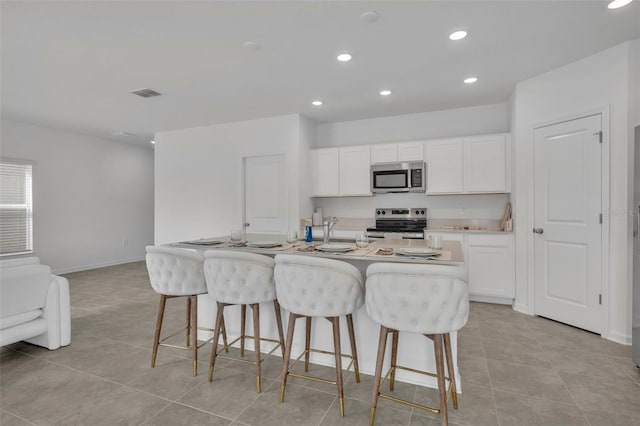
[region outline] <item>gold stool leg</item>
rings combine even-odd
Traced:
[[[245,341],[245,337],[246,315],[246,305],[242,304],[244,305],[241,305],[241,327],[240,348],[240,357],[244,357]]]
[[[374,426],[377,403],[379,395],[379,390],[380,386],[382,369],[384,360],[384,356],[386,348],[387,338],[389,330],[385,327],[381,325],[380,332],[376,365],[374,380],[373,392],[372,405],[370,412],[370,426]]]
[[[197,295],[189,296],[190,302],[190,312],[191,316],[190,325],[191,336],[193,356],[193,375],[197,377],[197,364],[198,354],[197,331]]]
[[[210,358],[208,376],[208,381],[211,382],[213,378],[213,373],[215,362],[217,355],[217,348],[219,340],[221,330],[223,326],[223,314],[224,304],[217,302],[217,311],[214,329],[214,334],[212,344],[212,350]]]
[[[229,348],[227,338],[226,325],[225,327],[224,315],[222,318],[222,332],[224,348],[225,352],[229,353]]]
[[[153,346],[152,353],[151,368],[155,367],[155,365],[159,343],[162,326],[164,312],[166,304],[167,296],[165,295],[160,295],[160,299],[157,316],[156,326]]]
[[[280,403],[284,403],[284,398],[287,378],[289,373],[289,365],[291,354],[292,341],[293,339],[295,324],[295,320],[297,319],[298,315],[289,312],[288,330],[285,348],[285,354],[283,358],[283,369],[281,381],[280,398]]]
[[[327,319],[332,323],[333,327],[334,346],[336,367],[336,379],[337,389],[340,407],[340,414],[343,418],[345,414],[342,376],[341,355],[340,334],[339,317],[332,317]]]
[[[312,317],[306,317],[306,326],[305,349],[305,365],[304,363],[305,372],[309,371],[310,346],[311,337],[311,333]]]
[[[446,333],[444,336],[444,347],[449,376],[451,391],[452,389],[452,396],[454,409],[458,409],[458,398],[456,386],[454,366],[453,363],[451,345],[450,334]]]
[[[191,322],[191,297],[187,296],[186,299],[186,347],[190,346]]]
[[[446,389],[443,354],[443,338],[442,334],[434,334],[433,336],[436,365],[437,379],[440,403],[440,407],[441,421],[443,426],[448,425],[448,417],[447,406]]]
[[[394,391],[395,381],[395,377],[397,362],[397,354],[399,338],[399,331],[395,330],[392,333],[392,340],[391,363],[391,369],[390,382],[389,387],[390,391]]]
[[[350,340],[351,346],[352,357],[354,365],[354,370],[356,383],[360,383],[359,367],[357,353],[354,328],[353,323],[353,319],[352,314],[347,314],[347,322]]]
[[[261,366],[260,337],[260,332],[259,309],[259,303],[252,304],[253,322],[254,348],[255,353],[256,375],[256,384],[257,392],[260,393],[261,391]]]
[[[280,306],[278,301],[274,299],[274,307],[275,311],[276,323],[278,329],[278,333],[280,344],[282,355],[284,360],[285,349],[284,332],[283,333],[282,316]]]

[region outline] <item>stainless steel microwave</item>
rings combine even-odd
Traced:
[[[371,192],[376,194],[385,193],[399,193],[420,192],[424,193],[426,190],[426,173],[424,161],[415,161],[413,162],[402,162],[377,164],[371,166]]]

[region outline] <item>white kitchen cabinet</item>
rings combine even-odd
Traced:
[[[470,295],[478,296],[511,299],[515,298],[515,267],[513,234],[467,234],[466,239],[466,263],[468,270],[468,279]]]
[[[371,164],[403,161],[420,161],[424,160],[424,142],[403,142],[405,143],[371,145]]]
[[[463,193],[463,144],[461,139],[451,139],[449,140],[442,140],[428,141],[426,144],[427,180],[427,194],[440,194]]]
[[[398,144],[387,144],[371,145],[371,164],[394,162],[398,161]]]
[[[508,135],[501,134],[434,141],[427,141],[426,146],[427,178],[427,195],[448,194],[499,193],[510,192],[510,145]]]
[[[490,135],[487,136],[463,139],[464,161],[464,191],[470,193],[504,192],[508,192],[508,172],[507,168],[508,164],[507,158],[508,154],[506,135]]]
[[[339,148],[340,180],[339,187],[341,196],[366,196],[371,195],[370,180],[370,146],[355,146],[353,147]]]
[[[327,148],[325,149],[319,149],[311,150],[310,155],[311,189],[311,196],[321,197],[324,196],[340,196],[340,173],[339,148]]]
[[[424,161],[424,142],[406,142],[397,144],[397,151],[398,161]]]

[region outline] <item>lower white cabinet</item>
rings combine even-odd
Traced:
[[[512,233],[498,234],[482,234],[437,232],[425,231],[425,238],[432,236],[442,236],[443,240],[461,241],[468,279],[471,300],[500,303],[511,303],[515,295],[515,266],[514,237]]]
[[[469,289],[471,295],[513,299],[515,295],[515,267],[513,234],[488,234],[484,235],[476,234],[467,234],[466,239],[466,247]]]

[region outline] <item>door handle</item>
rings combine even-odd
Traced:
[[[249,227],[250,225],[250,223],[249,222],[245,222],[244,225],[245,227]]]
[[[533,233],[539,234],[543,234],[543,228],[533,228]]]

